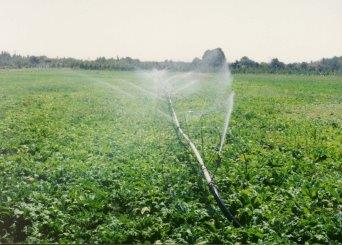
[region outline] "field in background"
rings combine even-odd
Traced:
[[[216,132],[206,131],[204,145],[200,144],[199,135],[192,135],[205,153],[205,158],[225,201],[244,226],[237,228],[224,218],[209,193],[194,159],[179,141],[167,115],[155,110],[164,108],[133,85],[140,83],[139,77],[133,72],[87,71],[68,70],[0,70],[0,242],[24,241],[30,243],[45,242],[99,242],[103,243],[162,242],[194,243],[199,242],[219,243],[268,241],[313,242],[341,241],[342,217],[341,207],[342,117],[342,76],[248,75],[238,75],[234,76],[235,105],[221,165],[218,169],[213,158],[214,141],[220,137]],[[201,97],[193,97],[194,103],[201,103]]]

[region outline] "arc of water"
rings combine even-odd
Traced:
[[[222,151],[225,141],[229,124],[233,108],[234,96],[234,92],[231,92],[227,99],[227,110],[225,119],[224,124],[223,131],[221,136],[221,140],[219,150],[219,154]]]

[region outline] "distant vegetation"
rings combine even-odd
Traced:
[[[177,71],[192,71],[197,70],[204,72],[213,71],[217,69],[222,62],[227,62],[224,54],[220,48],[212,50],[207,50],[203,55],[202,59],[196,58],[191,62],[185,62],[166,60],[162,62],[146,61],[142,61],[128,57],[122,58],[110,58],[100,57],[95,60],[84,60],[72,58],[51,58],[44,56],[23,56],[6,52],[0,52],[0,68],[69,68],[78,69],[101,70],[125,70],[148,69],[167,69]],[[271,73],[294,74],[320,74],[324,75],[331,74],[342,74],[342,57],[324,58],[318,61],[312,62],[303,62],[286,64],[275,58],[268,63],[264,62],[259,63],[245,56],[241,59],[229,64],[232,73]]]
[[[276,58],[274,58],[268,63],[263,62],[259,63],[252,60],[245,56],[231,64],[230,63],[230,67],[233,72],[240,73],[273,73],[296,74],[342,74],[342,56],[338,57],[328,58],[324,58],[318,61],[313,62],[309,62],[292,63],[286,64],[280,61]]]

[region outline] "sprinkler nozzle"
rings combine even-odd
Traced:
[[[216,158],[215,162],[218,168],[221,164],[222,162],[221,154],[218,154],[217,156],[217,160]]]

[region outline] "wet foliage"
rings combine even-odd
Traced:
[[[184,124],[190,136],[198,145],[225,201],[244,226],[237,228],[224,218],[210,194],[193,157],[179,140],[167,115],[159,112],[156,108],[167,113],[152,99],[143,95],[133,84],[139,83],[138,78],[133,72],[51,70],[4,70],[0,71],[0,242],[51,243],[227,243],[316,243],[341,242],[342,218],[341,206],[342,118],[342,78],[337,76],[253,75],[238,75],[234,77],[235,104],[228,134],[219,167],[217,163],[216,149],[221,133],[209,125],[218,123],[216,118],[205,117],[203,123],[193,126]],[[193,96],[191,103],[198,104],[204,103],[200,97]],[[190,128],[200,126],[200,131]]]

